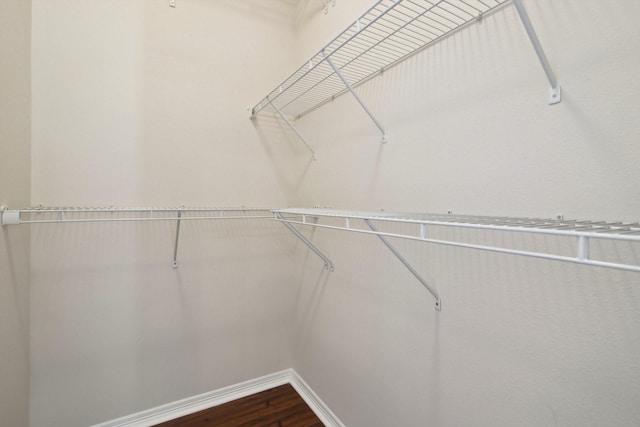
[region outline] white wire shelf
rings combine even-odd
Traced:
[[[526,218],[424,214],[400,214],[380,212],[362,212],[316,209],[282,209],[276,211],[278,220],[294,224],[370,234],[386,237],[393,237],[446,245],[518,255],[631,271],[640,272],[640,253],[633,259],[616,262],[590,258],[590,244],[592,240],[607,241],[623,241],[640,243],[640,223],[635,223]],[[437,237],[430,236],[430,231],[444,227],[452,227],[503,232],[565,237],[575,241],[573,254],[558,254],[547,248],[538,248],[527,250],[461,241],[457,239],[442,237],[443,233],[437,233]],[[375,221],[382,224],[399,223],[416,225],[402,230],[384,231],[372,230],[367,221]],[[356,220],[361,220],[368,224],[366,228],[362,226]]]
[[[339,75],[329,62],[330,59],[336,67],[354,87],[420,50],[425,48],[503,4],[509,0],[380,0],[351,25],[317,53],[253,107],[253,115],[270,106],[275,107],[285,115],[298,118],[348,91]]]
[[[20,209],[9,209],[3,206],[1,210],[1,223],[3,227],[24,224],[84,223],[108,222],[161,221],[171,221],[176,223],[175,240],[172,267],[178,268],[177,257],[181,222],[186,221],[213,220],[260,220],[273,221],[273,208],[221,207],[91,207],[46,207],[42,206]],[[325,269],[333,271],[335,265],[318,248],[296,229],[287,223],[282,224],[325,261]]]
[[[180,234],[180,226],[183,221],[208,220],[230,220],[255,219],[272,220],[271,208],[248,208],[244,207],[234,208],[184,207],[52,207],[38,206],[24,209],[10,209],[2,207],[2,227],[24,224],[82,223],[112,222],[153,221],[175,221],[176,227],[172,266],[174,268],[178,267],[177,257]]]
[[[103,207],[47,207],[40,206],[22,209],[2,209],[2,225],[50,223],[96,222],[119,221],[161,221],[192,220],[227,219],[272,219],[271,208],[221,207]]]
[[[430,286],[390,242],[388,238],[398,238],[437,244],[552,260],[636,272],[640,272],[640,223],[527,218],[410,213],[369,212],[322,209],[289,208],[283,209],[235,207],[94,207],[38,207],[19,209],[2,208],[2,226],[34,224],[123,221],[176,221],[174,254],[172,266],[177,269],[177,256],[181,222],[191,220],[215,220],[254,219],[279,221],[323,260],[327,270],[334,271],[334,263],[293,225],[299,225],[376,235],[434,297],[436,310],[441,310],[441,300],[436,290]],[[522,235],[556,236],[570,239],[574,254],[557,253],[547,245],[526,250],[498,244],[481,244],[473,240],[469,241],[455,233],[441,233],[450,228],[506,233],[517,238],[508,240],[523,240]],[[620,261],[600,260],[590,255],[591,241],[624,241],[634,245],[630,256]],[[484,237],[487,241],[504,243],[505,239],[496,239]]]
[[[249,110],[252,120],[261,111],[268,109],[281,118],[311,152],[314,161],[317,156],[312,146],[298,131],[290,120],[299,118],[341,95],[350,92],[382,134],[382,144],[388,141],[387,131],[355,90],[356,87],[412,55],[424,49],[502,6],[510,0],[379,0],[350,26],[312,57]],[[511,0],[514,5],[549,82],[548,100],[550,105],[561,102],[561,88],[521,0]]]

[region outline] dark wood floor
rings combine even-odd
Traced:
[[[325,427],[322,423],[290,384],[281,386],[199,412],[170,421],[159,424],[155,427],[198,427],[205,426],[228,427]]]

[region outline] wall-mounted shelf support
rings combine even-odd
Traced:
[[[182,213],[182,211],[178,211],[177,217],[176,234],[175,239],[174,252],[172,266],[174,269],[178,267],[177,260],[178,242],[179,244],[180,229]]]
[[[561,102],[561,89],[554,73],[529,18],[528,14],[521,1],[522,0],[513,0],[514,5],[537,55],[541,63],[550,85],[549,92],[549,104],[555,104]]]
[[[269,97],[266,98],[268,102],[274,110],[282,119],[288,126],[298,137],[307,147],[312,153],[312,160],[315,161],[316,159],[316,155],[314,150],[306,140],[297,130],[290,122],[280,110],[274,105]]]
[[[6,207],[4,205],[1,209],[2,215],[2,225],[3,227],[7,225],[15,225],[20,223],[20,215],[19,211],[16,211],[10,210]]]
[[[367,225],[387,247],[402,263],[427,290],[436,300],[435,305],[436,310],[441,311],[441,299],[437,293],[426,281],[398,251],[395,248],[388,240],[385,236],[381,235],[378,230],[373,224],[370,219],[364,219],[364,221]]]
[[[334,271],[334,265],[332,261],[326,256],[308,239],[298,230],[293,226],[289,224],[282,214],[278,212],[275,212],[275,218],[279,221],[288,229],[299,239],[304,243],[315,253],[323,260],[325,265],[325,269],[330,271]]]
[[[340,70],[334,63],[329,55],[323,49],[322,54],[323,57],[331,67],[339,78],[343,82],[345,86],[364,110],[381,132],[382,134],[382,143],[387,143],[387,138],[386,132],[380,123],[367,107],[363,101],[358,95],[355,91],[350,83]]]

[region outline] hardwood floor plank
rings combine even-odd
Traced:
[[[204,427],[208,426],[223,427],[324,427],[321,421],[298,394],[290,384],[281,386],[205,410],[156,425],[155,427]]]

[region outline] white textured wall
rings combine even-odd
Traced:
[[[638,220],[638,107],[636,2],[526,0],[526,5],[564,89],[563,103],[546,106],[546,81],[511,5],[357,89],[388,129],[390,142],[382,147],[375,127],[348,96],[338,99],[297,123],[319,155],[312,164],[303,145],[266,114],[250,123],[243,111],[368,7],[369,1],[339,2],[326,16],[314,10],[314,1],[303,4],[294,30],[289,2],[179,0],[176,10],[154,0],[33,1],[33,204],[120,204],[314,205],[347,208],[550,217],[559,212],[570,218]],[[431,297],[375,238],[318,230],[312,238],[337,264],[334,274],[277,224],[251,223],[189,223],[182,230],[179,270],[169,269],[174,228],[170,223],[36,226],[32,230],[32,427],[87,425],[293,366],[348,426],[636,426],[640,417],[636,403],[640,398],[640,288],[636,274],[405,242],[395,244],[444,298],[443,312],[435,313]],[[623,246],[608,249],[640,258],[640,248]]]
[[[2,2],[2,11],[0,15],[0,205],[16,208],[28,205],[30,196],[30,76],[31,2],[24,0],[8,0]],[[0,427],[27,427],[29,422],[29,331],[30,327],[29,310],[29,228],[3,227],[0,231]]]
[[[33,2],[33,204],[87,206],[278,206],[288,204],[298,168],[281,169],[278,164],[292,155],[285,145],[269,144],[276,129],[256,130],[245,109],[292,67],[292,10],[288,2],[178,0],[176,9],[158,0],[37,0]],[[182,223],[178,270],[171,269],[175,223],[112,223],[32,226],[32,326],[31,427],[86,426],[291,367],[290,335],[297,285],[291,275],[296,270],[297,242],[283,226],[271,221]]]
[[[443,312],[435,313],[432,298],[376,238],[319,229],[313,233],[314,242],[335,262],[336,272],[327,275],[318,259],[308,258],[298,310],[294,367],[349,427],[367,426],[637,426],[640,422],[640,274],[399,241],[394,243],[443,298]],[[568,218],[640,221],[640,145],[639,101],[640,31],[634,20],[640,10],[638,2],[528,0],[524,2],[562,86],[564,98],[560,105],[547,106],[547,81],[511,4],[357,89],[387,129],[390,141],[382,147],[378,130],[350,96],[342,97],[299,120],[298,127],[317,151],[317,158],[298,188],[297,203],[348,209],[428,212],[551,217],[560,212]],[[317,15],[299,29],[300,52],[314,53],[334,35],[334,20],[344,26],[355,20],[354,3],[339,2],[327,15]],[[612,256],[622,253],[638,263],[639,245],[618,244],[604,249]],[[533,243],[553,248],[559,245],[552,239]],[[361,14],[371,3],[359,1]]]
[[[113,223],[34,226],[32,230],[32,379],[31,426],[84,426],[115,418],[288,368],[292,364],[290,354],[290,333],[297,288],[290,274],[296,263],[294,241],[278,223],[244,219],[240,222],[186,222],[182,223],[177,269],[171,268],[175,223]]]
[[[183,0],[176,8],[170,8],[168,2],[151,0],[49,1],[34,1],[33,86],[34,99],[33,170],[33,202],[39,204],[152,205],[161,203],[195,205],[218,203],[226,206],[286,204],[290,197],[286,181],[289,175],[275,166],[272,156],[277,147],[263,144],[248,120],[246,108],[254,104],[266,89],[292,68],[290,54],[293,44],[290,6],[283,2]]]
[[[636,166],[640,158],[636,143],[639,125],[635,119],[639,85],[636,81],[638,40],[636,26],[626,24],[638,6],[637,2],[620,2],[606,6],[596,1],[549,3],[542,1],[525,4],[565,93],[562,104],[548,107],[546,79],[513,6],[506,7],[482,23],[471,26],[358,89],[359,93],[387,129],[390,143],[380,146],[379,131],[351,97],[342,97],[320,111],[298,121],[299,130],[308,136],[322,160],[311,168],[298,192],[300,204],[366,209],[411,210],[477,214],[553,216],[562,212],[569,218],[636,220],[639,207]],[[315,46],[304,51],[315,53],[329,38],[322,30],[333,30],[333,25],[313,22],[299,30],[299,41]],[[344,9],[338,5],[326,15],[316,15],[316,19],[348,21],[338,14]],[[361,1],[361,12],[370,2]]]

